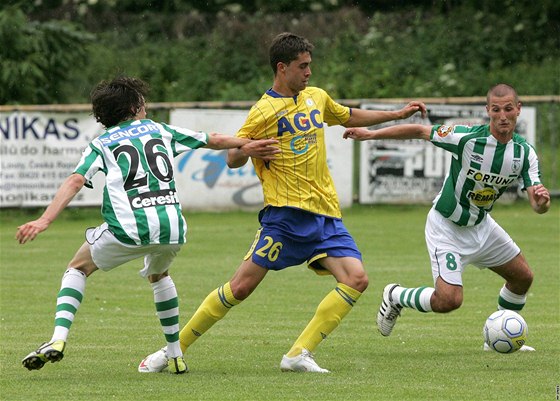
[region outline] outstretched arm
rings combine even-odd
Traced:
[[[68,177],[60,187],[52,201],[39,219],[28,222],[18,227],[16,234],[16,239],[21,244],[31,241],[40,233],[46,230],[68,204],[81,189],[85,183],[85,179],[82,175],[74,173]]]
[[[203,147],[215,150],[219,150],[235,148],[240,147],[251,141],[249,139],[241,138],[224,134],[216,133],[209,133],[208,136],[208,143]]]
[[[426,107],[423,102],[416,101],[412,101],[400,110],[396,111],[366,110],[353,108],[350,118],[342,126],[349,127],[359,127],[375,125],[389,121],[408,118],[420,110],[422,117],[426,117]]]
[[[551,201],[550,194],[546,187],[542,184],[538,184],[538,185],[527,187],[528,198],[533,209],[536,213],[541,214],[545,213],[549,210]]]
[[[419,139],[430,140],[430,137],[432,126],[416,124],[398,124],[400,125],[395,125],[376,130],[369,130],[365,128],[347,128],[342,137],[362,141],[366,140],[385,139]]]
[[[265,139],[263,140],[253,140],[244,145],[239,148],[228,150],[227,161],[228,167],[233,168],[239,168],[246,164],[249,158],[250,157],[262,159],[265,161],[270,161],[276,159],[275,155],[282,151],[276,146],[279,142],[275,139]]]

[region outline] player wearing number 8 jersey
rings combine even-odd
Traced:
[[[449,312],[460,307],[463,300],[462,273],[467,264],[490,269],[504,278],[506,282],[499,292],[498,308],[519,311],[524,307],[533,278],[533,274],[519,248],[506,232],[497,224],[489,214],[495,202],[512,183],[518,182],[527,193],[532,208],[539,214],[546,213],[550,207],[550,193],[541,183],[537,156],[532,146],[514,131],[521,107],[516,90],[507,84],[499,84],[488,90],[486,107],[490,124],[472,127],[458,126],[447,126],[399,125],[372,131],[363,128],[346,130],[344,137],[358,140],[379,139],[424,139],[452,153],[450,169],[428,215],[425,232],[427,245],[430,256],[435,287],[406,288],[396,284],[388,284],[384,290],[382,303],[378,315],[378,328],[385,337],[390,334],[402,308],[411,308],[424,312]],[[521,350],[533,350],[525,345]]]
[[[249,296],[270,270],[279,270],[305,263],[321,274],[331,274],[337,281],[335,288],[321,301],[309,323],[281,361],[280,367],[282,371],[329,372],[314,361],[312,352],[338,325],[351,309],[368,285],[368,280],[358,248],[342,222],[338,199],[327,165],[323,124],[351,126],[362,126],[407,117],[418,111],[425,112],[424,104],[413,101],[398,112],[352,109],[334,102],[326,92],[318,88],[306,88],[311,72],[310,65],[313,46],[305,38],[289,33],[277,35],[270,47],[270,62],[274,75],[273,85],[252,108],[244,125],[237,133],[237,137],[251,139],[276,139],[280,153],[269,158],[270,147],[257,142],[250,143],[242,148],[228,151],[228,165],[233,168],[242,167],[251,158],[263,187],[265,206],[258,216],[261,226],[249,251],[230,280],[209,294],[180,333],[181,348],[184,352],[231,309]],[[163,359],[164,349],[148,356],[142,363]]]
[[[85,151],[73,174],[62,184],[51,203],[40,218],[17,227],[16,239],[22,244],[32,240],[50,225],[84,185],[91,186],[91,178],[101,170],[106,176],[102,207],[103,225],[86,231],[86,241],[75,254],[62,278],[61,288],[58,294],[54,331],[50,341],[44,343],[24,358],[21,364],[29,370],[41,369],[46,362],[57,362],[63,358],[68,333],[84,295],[86,278],[98,269],[107,271],[134,259],[144,257],[144,267],[140,272],[152,285],[156,309],[167,344],[168,352],[163,363],[173,373],[185,373],[187,369],[179,345],[179,314],[177,292],[173,281],[168,273],[169,266],[185,241],[187,225],[183,217],[175,185],[173,165],[174,157],[183,152],[199,148],[224,149],[241,147],[250,141],[219,134],[208,134],[155,122],[146,118],[145,99],[147,85],[137,78],[119,77],[109,82],[103,81],[94,88],[91,94],[94,117],[108,130],[93,140]]]

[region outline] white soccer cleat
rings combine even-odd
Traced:
[[[314,360],[312,353],[305,349],[303,349],[301,354],[297,356],[293,357],[289,357],[284,355],[281,362],[280,367],[283,372],[287,372],[291,371],[296,372],[306,372],[325,373],[329,373],[329,370],[321,368],[317,364]]]
[[[536,351],[535,348],[534,348],[530,346],[524,345],[517,351],[522,352],[529,352]],[[485,342],[483,345],[483,350],[486,351],[490,351],[492,350],[489,345]]]
[[[398,317],[400,316],[401,311],[403,307],[392,302],[391,297],[391,292],[399,285],[394,283],[386,285],[384,289],[382,298],[382,302],[377,315],[377,324],[379,332],[384,336],[388,336],[390,335]]]
[[[159,373],[169,368],[168,367],[167,347],[164,347],[156,352],[149,355],[141,361],[138,367],[138,371],[141,373]]]

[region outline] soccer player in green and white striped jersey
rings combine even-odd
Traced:
[[[471,127],[461,126],[428,126],[411,124],[394,126],[372,131],[361,128],[350,128],[345,131],[344,137],[358,140],[381,139],[424,139],[452,153],[450,169],[428,215],[425,232],[427,245],[430,256],[435,287],[406,288],[396,284],[389,284],[384,288],[383,299],[377,318],[379,331],[385,336],[389,336],[403,307],[410,308],[423,312],[450,312],[460,307],[463,300],[462,271],[469,264],[490,269],[504,278],[506,282],[499,292],[498,308],[519,311],[524,307],[533,278],[533,274],[519,248],[506,232],[492,218],[489,213],[497,199],[515,182],[519,182],[528,195],[531,206],[537,214],[546,213],[550,207],[550,193],[541,183],[537,156],[532,146],[514,131],[521,108],[521,103],[514,88],[506,84],[499,84],[488,90],[486,110],[490,119],[489,124]],[[521,350],[535,350],[531,347],[524,346]]]
[[[203,147],[214,149],[240,148],[251,140],[215,133],[209,134],[155,122],[146,118],[145,97],[148,87],[142,80],[128,77],[118,77],[109,82],[103,80],[92,90],[91,97],[94,117],[108,130],[89,144],[75,170],[60,187],[52,201],[40,218],[17,227],[16,239],[22,244],[31,241],[51,224],[84,185],[91,186],[91,178],[101,170],[106,176],[101,213],[105,222],[100,226],[86,231],[86,240],[70,262],[63,276],[57,299],[54,331],[50,341],[44,343],[22,360],[23,366],[30,370],[41,369],[47,361],[56,362],[63,358],[68,333],[84,295],[87,277],[99,269],[108,271],[133,259],[144,257],[144,267],[140,272],[152,285],[156,309],[167,344],[166,363],[171,373],[184,373],[188,370],[179,345],[179,313],[177,291],[167,269],[186,240],[187,224],[182,214],[174,177],[173,160],[179,153]],[[260,141],[265,145],[275,144],[274,140]],[[140,366],[141,372],[150,368]]]

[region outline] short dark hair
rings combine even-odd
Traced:
[[[514,100],[517,104],[519,101],[518,95],[515,89],[510,85],[503,83],[499,83],[490,88],[487,93],[487,104],[489,104],[491,96],[502,97],[509,95],[514,95]]]
[[[285,32],[277,35],[272,42],[269,49],[269,58],[271,67],[275,75],[277,71],[277,64],[280,62],[287,64],[298,58],[299,54],[307,52],[311,55],[314,47],[307,39],[289,32]]]
[[[94,118],[106,128],[111,127],[134,117],[145,104],[145,97],[149,90],[149,85],[140,79],[126,76],[119,76],[110,81],[105,80],[98,83],[92,90],[90,94]]]

